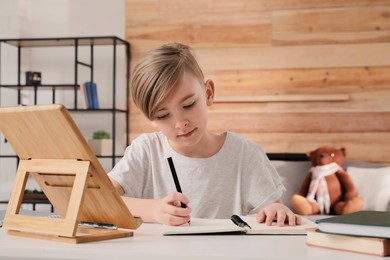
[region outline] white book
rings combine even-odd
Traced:
[[[315,229],[309,229],[307,235],[307,244],[310,246],[314,246],[332,249],[361,253],[383,256],[387,256],[390,255],[390,239],[378,238],[359,236],[345,235],[325,233]]]
[[[162,225],[162,231],[163,235],[207,234],[228,233],[240,233],[250,235],[306,235],[307,233],[306,228],[315,228],[319,226],[308,219],[302,217],[302,224],[300,225],[292,226],[286,225],[282,227],[277,226],[275,222],[270,226],[268,226],[264,223],[257,223],[255,216],[247,216],[245,217],[240,217],[252,228],[244,227],[240,227],[235,224],[229,219],[211,219],[191,218],[190,223],[179,226],[174,226]]]
[[[87,109],[89,108],[88,102],[88,99],[86,87],[86,83],[85,83],[81,85],[80,85],[81,101],[82,107],[80,108]]]

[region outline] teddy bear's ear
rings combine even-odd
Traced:
[[[316,151],[317,150],[311,150],[313,151],[308,151],[306,154],[308,158],[311,158],[312,156]]]
[[[340,147],[340,151],[344,154],[342,155],[346,156],[346,148],[342,147],[341,149]]]

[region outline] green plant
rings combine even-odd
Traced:
[[[44,194],[43,191],[40,191],[36,189],[32,190],[26,189],[24,192],[24,194]]]
[[[99,131],[95,131],[93,134],[93,139],[111,139],[111,134],[103,130],[97,130]]]

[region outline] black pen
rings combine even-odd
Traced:
[[[170,158],[167,158],[171,172],[173,177],[177,192],[183,193],[182,192],[178,178],[176,172],[172,159],[172,157],[168,157]],[[187,207],[187,205],[181,202],[180,201],[182,209]]]
[[[96,228],[105,229],[116,230],[118,229],[117,226],[113,225],[114,224],[101,223],[95,222],[81,221],[79,225],[79,226],[89,228]]]
[[[238,226],[241,227],[247,227],[251,229],[253,229],[248,225],[250,224],[248,224],[237,215],[232,215],[231,218],[232,222]]]
[[[177,192],[183,193],[182,192],[178,178],[176,172],[173,162],[172,157],[168,157],[170,158],[167,158],[171,172],[173,177]],[[187,205],[181,202],[180,203],[182,208],[187,208]],[[188,224],[190,224],[190,220],[189,219]]]

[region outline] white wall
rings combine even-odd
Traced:
[[[117,36],[124,39],[125,31],[124,0],[0,0],[0,38],[32,38],[55,37],[100,36]],[[42,83],[74,83],[74,69],[73,62],[74,52],[73,48],[27,48],[22,50],[22,82],[24,82],[25,71],[31,70],[42,71]],[[112,80],[112,47],[95,47],[95,65],[94,80],[98,86],[100,107],[110,107],[112,98],[111,90]],[[93,130],[104,129],[111,132],[111,117],[107,114],[72,113],[73,117],[87,139],[91,138]],[[16,48],[3,45],[1,51],[1,83],[6,84],[17,84]],[[9,194],[9,187],[14,178],[16,168],[14,159],[0,159],[0,200],[8,199]],[[125,85],[125,53],[123,48],[117,48],[117,103],[123,108],[125,104],[123,92]],[[1,90],[0,107],[16,105],[16,90]],[[118,123],[116,132],[119,139],[117,145],[117,153],[123,153],[123,142],[124,116],[120,114],[117,118]],[[73,101],[73,93],[62,93],[57,96],[56,103],[62,103],[70,107]],[[51,92],[43,92],[38,95],[38,104],[47,104],[51,102]],[[23,104],[33,104],[33,96],[31,92],[23,91]],[[4,144],[4,137],[0,138],[0,154],[9,153],[11,149],[8,144]],[[89,72],[86,68],[80,68],[79,83],[88,80]],[[85,62],[89,62],[89,48],[83,47],[79,51],[80,56]],[[101,159],[103,166],[107,171],[111,169],[111,160]]]

